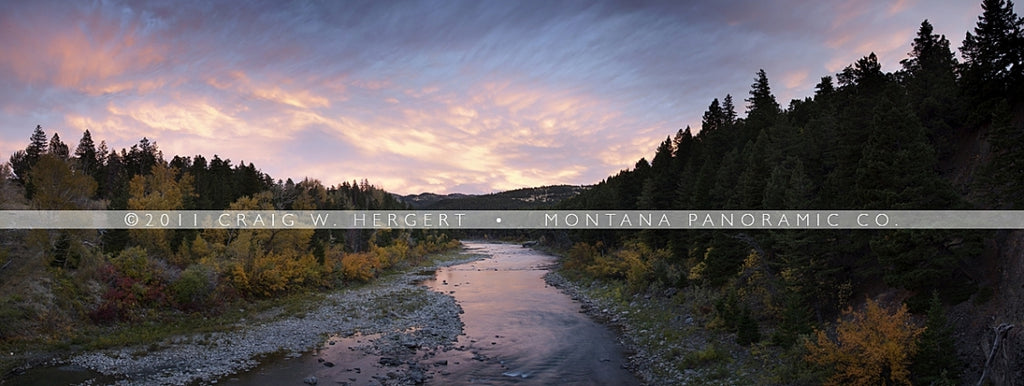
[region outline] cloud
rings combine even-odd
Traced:
[[[0,45],[0,71],[6,72],[5,77],[13,77],[25,83],[50,85],[78,90],[91,95],[136,88],[152,88],[155,83],[134,84],[120,77],[126,73],[155,69],[167,61],[168,49],[166,44],[150,39],[143,22],[134,14],[128,12],[111,16],[102,6],[77,3],[59,7],[45,7],[23,9],[18,12],[4,12],[0,19],[0,30],[5,37]]]
[[[731,94],[741,107],[758,68],[765,68],[779,101],[808,96],[816,81],[874,50],[890,72],[903,57],[921,19],[928,18],[953,40],[975,22],[976,5],[875,2],[611,2],[310,2],[124,2],[108,0],[86,3],[6,2],[0,8],[0,103],[0,153],[23,146],[35,124],[79,132],[86,129],[115,147],[128,147],[144,136],[158,142],[166,154],[204,154],[251,162],[277,178],[310,176],[329,184],[364,178],[398,192],[479,192],[555,183],[592,184],[652,154],[660,140],[689,124],[698,131],[700,117],[712,99]]]
[[[277,84],[288,82],[280,79],[273,83],[267,82],[255,82],[242,71],[231,71],[226,79],[211,78],[207,80],[208,84],[218,89],[225,90],[230,90],[240,94],[254,97],[260,99],[302,109],[329,107],[331,102],[326,97],[315,95],[308,90],[286,90]],[[344,101],[343,95],[332,95],[335,100]]]

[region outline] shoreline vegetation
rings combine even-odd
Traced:
[[[24,347],[28,351],[5,357],[5,374],[16,376],[27,370],[69,365],[92,370],[100,378],[122,384],[183,384],[216,382],[258,366],[261,358],[278,354],[299,356],[322,344],[332,335],[344,336],[382,334],[380,341],[400,341],[407,346],[414,342],[417,347],[441,347],[452,344],[463,329],[458,316],[461,309],[449,295],[431,291],[417,282],[431,278],[436,268],[470,262],[483,256],[468,254],[460,247],[431,255],[421,263],[395,267],[368,283],[328,291],[292,294],[280,298],[241,302],[231,305],[235,310],[211,317],[188,315],[145,323],[97,328],[73,339],[74,343],[37,344]],[[385,336],[389,334],[402,334],[401,339]]]

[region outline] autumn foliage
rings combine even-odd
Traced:
[[[825,384],[832,385],[911,385],[909,368],[917,350],[917,339],[924,329],[913,324],[905,304],[894,310],[888,310],[869,298],[863,311],[854,311],[850,308],[844,313],[845,319],[839,319],[834,338],[821,329],[815,332],[816,339],[805,343],[808,353],[805,359],[809,362],[833,369],[833,374]]]

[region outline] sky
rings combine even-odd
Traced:
[[[818,1],[455,1],[126,1],[0,1],[0,161],[27,145],[33,129],[40,124],[50,137],[56,132],[74,150],[85,129],[114,149],[129,147],[144,137],[155,142],[166,157],[200,155],[253,164],[276,179],[316,178],[326,185],[364,179],[393,193],[484,193],[551,184],[593,184],[653,154],[658,143],[686,126],[699,131],[700,118],[712,100],[731,93],[741,116],[757,70],[764,69],[779,104],[813,95],[814,84],[874,51],[887,72],[897,70],[924,18],[957,49],[981,13],[980,0]]]

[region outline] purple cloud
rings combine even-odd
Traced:
[[[765,68],[780,104],[810,95],[815,82],[874,50],[889,72],[904,58],[919,22],[926,18],[957,47],[981,10],[975,2],[846,2],[838,5],[798,2],[478,2],[472,1],[340,2],[281,4],[274,2],[110,2],[90,3],[6,3],[0,6],[0,123],[0,158],[24,146],[35,124],[75,141],[86,128],[115,148],[129,146],[143,136],[155,140],[166,154],[203,155],[250,161],[277,179],[314,177],[328,184],[365,178],[395,192],[485,192],[556,183],[590,184],[651,155],[658,142],[687,125],[699,130],[699,119],[710,100],[732,94],[740,108],[757,69]]]

